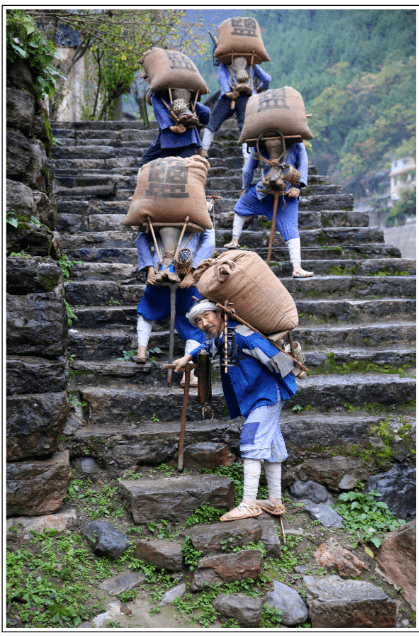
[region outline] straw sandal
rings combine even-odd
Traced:
[[[256,502],[260,509],[266,512],[275,516],[281,516],[285,514],[286,512],[285,508],[283,504],[277,505],[272,504],[269,500],[261,501],[262,500],[257,500]]]
[[[224,245],[225,248],[234,249],[239,249],[240,247],[240,245],[238,244],[234,244],[231,242],[228,243]]]
[[[292,277],[295,278],[303,278],[312,277],[314,276],[314,272],[312,272],[306,271],[302,269],[298,272],[293,272]]]
[[[139,365],[143,365],[146,364],[147,360],[147,358],[145,357],[134,356],[133,358],[132,356],[132,361]]]
[[[220,519],[220,521],[231,521],[240,520],[248,518],[256,517],[261,516],[262,512],[261,508],[257,505],[250,505],[243,502],[241,504],[224,515]]]

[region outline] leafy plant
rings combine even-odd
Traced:
[[[6,223],[11,225],[16,228],[18,227],[18,223],[19,223],[18,219],[16,218],[12,212],[6,212]]]
[[[118,358],[115,360],[120,361],[131,361],[132,357],[133,357],[137,354],[137,350],[136,349],[132,349],[127,351],[125,350],[123,350],[123,356],[122,358]]]
[[[77,260],[70,260],[66,254],[65,254],[57,261],[63,273],[63,276],[64,280],[68,280],[70,276],[71,272],[73,266],[77,264],[83,264],[83,261]]]
[[[207,503],[203,503],[199,508],[195,509],[194,513],[187,519],[184,525],[184,528],[187,528],[196,524],[207,524],[211,523],[215,521],[219,521],[220,516],[221,516],[227,512],[226,510],[221,510],[214,508],[210,506]]]
[[[10,253],[10,257],[30,258],[31,258],[31,255],[22,250],[22,251],[16,253],[14,252]]]
[[[382,495],[377,491],[373,490],[367,493],[351,491],[347,493],[343,493],[339,496],[337,505],[333,506],[336,511],[341,515],[344,524],[348,531],[357,535],[360,540],[373,543],[377,548],[381,545],[382,541],[380,534],[388,530],[392,531],[401,525],[406,523],[404,520],[396,518],[390,511],[386,503],[378,501],[378,503],[375,498]]]
[[[189,570],[193,570],[197,567],[199,559],[202,555],[202,551],[197,550],[195,549],[189,536],[187,536],[184,541],[182,549],[183,558],[186,566],[189,566]]]
[[[302,411],[303,409],[303,407],[302,406],[297,404],[298,405],[295,405],[292,409],[293,411],[298,412]]]
[[[262,618],[261,622],[259,626],[261,628],[273,628],[277,627],[280,623],[282,612],[273,607],[269,606],[267,602],[262,605]]]
[[[72,325],[74,320],[78,320],[78,318],[75,313],[71,305],[64,298],[63,300],[64,302],[67,314],[68,321],[68,325],[71,326]]]
[[[147,350],[147,359],[148,357],[151,361],[155,361],[158,359],[158,355],[162,354],[164,352],[157,346],[153,348]]]
[[[126,603],[135,599],[138,592],[134,589],[128,591],[124,592],[119,595],[119,600],[120,598],[121,602]]]
[[[158,419],[155,413],[153,413],[151,417],[151,420],[154,422],[159,422],[159,417]]]

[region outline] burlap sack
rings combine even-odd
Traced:
[[[223,304],[228,300],[232,305],[239,317],[264,334],[270,334],[295,328],[298,324],[298,313],[293,298],[259,255],[254,252],[232,250],[225,252],[216,259],[209,259],[202,261],[195,271],[194,278],[198,280],[197,288],[201,295],[209,300]]]
[[[147,76],[146,80],[150,84],[150,88],[153,93],[168,87],[175,88],[182,88],[194,91],[198,91],[202,95],[210,92],[205,82],[194,63],[184,53],[173,50],[167,50],[157,47],[153,47],[144,53],[139,62],[144,65],[144,70]]]
[[[277,129],[285,136],[298,135],[307,140],[314,138],[307,124],[304,102],[300,93],[291,87],[287,86],[282,88],[268,90],[250,97],[246,106],[244,126],[238,143],[242,143],[247,140],[256,138],[267,129]]]
[[[226,63],[231,63],[231,52],[247,57],[250,62],[253,51],[255,54],[253,60],[253,64],[259,64],[264,61],[271,61],[265,49],[261,35],[260,28],[256,20],[250,17],[237,17],[235,18],[230,18],[222,22],[218,29],[218,44],[214,52],[214,56],[219,62]]]
[[[206,159],[198,155],[187,158],[173,157],[156,159],[143,166],[139,176],[136,189],[123,225],[134,226],[140,225],[146,221],[148,215],[154,222],[183,222],[188,215],[191,223],[197,224],[206,229],[211,229],[212,225],[207,206],[205,192],[206,177],[210,166]]]

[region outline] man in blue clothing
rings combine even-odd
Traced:
[[[138,355],[134,360],[139,364],[145,364],[147,357],[147,348],[154,321],[161,321],[170,316],[170,291],[168,287],[159,287],[156,283],[156,272],[163,270],[163,263],[159,268],[157,252],[151,253],[152,238],[150,233],[142,233],[137,236],[137,245],[139,265],[139,270],[147,270],[147,283],[146,288],[137,308]],[[204,337],[202,333],[196,326],[192,326],[185,316],[194,303],[193,296],[202,298],[195,286],[193,272],[201,261],[212,256],[215,246],[215,230],[211,229],[201,233],[185,233],[182,241],[181,248],[187,244],[193,255],[191,272],[184,276],[176,293],[176,308],[175,327],[181,338],[186,341],[185,346],[185,354],[194,349],[204,341]],[[192,375],[191,380],[191,386],[197,386],[197,379]],[[164,257],[165,253],[163,241],[160,241],[160,249]],[[174,265],[170,265],[168,269],[171,273],[175,271]]]
[[[220,353],[222,387],[231,419],[243,414],[246,418],[240,437],[240,447],[241,455],[244,460],[244,484],[243,499],[239,506],[222,517],[222,522],[259,516],[263,510],[274,515],[281,515],[286,512],[281,499],[281,464],[288,456],[278,420],[284,401],[296,394],[296,381],[293,372],[293,360],[279,351],[264,338],[247,327],[232,321],[228,321],[228,327],[235,328],[236,349],[234,355],[236,366],[228,367],[228,373],[224,373],[224,319],[222,313],[211,301],[203,299],[192,307],[188,315],[190,323],[196,326],[207,335],[206,345],[200,345],[180,359],[174,361],[176,371],[180,371],[190,361],[196,362],[198,354],[204,347],[211,356]],[[257,494],[262,462],[267,477],[269,493],[269,500],[257,500]]]
[[[300,172],[300,177],[298,187],[286,182],[286,192],[284,198],[280,197],[275,224],[276,228],[282,235],[287,244],[293,269],[293,278],[312,277],[314,273],[306,271],[301,268],[301,247],[298,226],[298,210],[300,189],[307,185],[308,173],[308,157],[303,143],[293,143],[286,152],[282,162],[295,168]],[[267,193],[260,174],[257,184],[252,186],[253,175],[259,164],[256,151],[252,150],[243,168],[242,175],[242,186],[244,191],[234,207],[234,213],[232,240],[224,246],[230,248],[239,248],[239,240],[246,218],[250,216],[264,215],[271,220],[273,215],[274,196]],[[262,159],[269,159],[268,153],[262,144],[261,153]],[[269,165],[264,164],[264,171],[265,179],[268,179],[270,169]]]
[[[250,95],[255,94],[254,79],[257,78],[261,81],[261,90],[267,90],[272,77],[264,71],[260,66],[256,65],[252,66],[251,74],[249,66],[246,67],[247,74],[250,74],[250,90],[245,94],[241,94],[236,87],[239,83],[237,80],[237,72],[234,68],[222,63],[219,66],[218,76],[220,87],[220,95],[216,105],[209,118],[208,126],[205,128],[202,143],[202,156],[207,157],[215,133],[221,126],[224,121],[232,116],[236,113],[238,127],[241,133],[244,122],[246,105]],[[246,158],[247,154],[246,144],[242,144],[242,149],[243,157]]]
[[[159,97],[153,94],[151,100],[155,116],[159,126],[159,133],[142,157],[140,163],[140,169],[144,165],[155,159],[171,156],[177,156],[185,158],[198,154],[198,151],[201,146],[201,139],[196,127],[189,128],[182,123],[175,123],[168,108]],[[205,126],[209,122],[210,109],[204,105],[197,102],[195,106],[197,116],[200,124]]]

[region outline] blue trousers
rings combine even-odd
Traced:
[[[231,108],[232,100],[224,96],[219,99],[210,116],[208,125],[207,127],[210,131],[215,132],[219,129],[224,121],[229,118],[236,112],[237,118],[237,123],[240,133],[243,127],[246,107],[249,96],[243,95],[236,100],[234,109]]]
[[[196,327],[192,325],[186,317],[186,314],[194,304],[193,295],[200,299],[202,298],[195,286],[186,289],[178,288],[176,292],[176,306],[175,327],[178,333],[183,340],[191,339],[204,344],[206,337],[205,333]],[[146,285],[144,293],[137,307],[137,314],[141,314],[144,319],[151,321],[160,321],[170,317],[170,289],[167,287],[162,287],[150,285]]]
[[[298,208],[299,198],[294,198],[285,196],[285,207],[282,209],[282,197],[279,198],[275,226],[286,241],[297,238],[299,238],[298,223]],[[256,184],[240,197],[234,208],[234,212],[242,216],[250,216],[263,215],[272,220],[274,199],[273,195],[268,194],[261,200],[258,199],[256,192]]]

